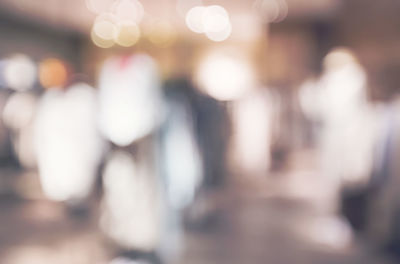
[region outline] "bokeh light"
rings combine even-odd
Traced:
[[[222,30],[220,31],[208,31],[205,33],[207,37],[208,38],[213,41],[218,42],[220,42],[226,40],[231,35],[232,31],[232,27],[230,23]]]
[[[90,11],[95,14],[101,14],[109,11],[115,1],[116,0],[85,0],[86,4],[86,6],[88,9]]]
[[[39,79],[42,86],[46,88],[59,87],[61,87],[65,85],[67,81],[68,73],[67,68],[64,62],[58,59],[54,58],[50,58],[43,60],[39,65]]]
[[[103,14],[98,16],[95,21],[91,32],[91,37],[94,44],[99,47],[104,48],[108,48],[112,47],[115,43],[115,36],[117,35],[117,31],[118,29],[116,23],[117,19],[113,14],[109,13],[105,13]]]
[[[116,16],[119,21],[131,21],[136,23],[140,23],[143,18],[144,14],[144,10],[143,6],[139,1],[135,0],[117,0],[112,7],[112,13]]]
[[[110,39],[107,40],[100,37],[92,30],[91,33],[91,38],[94,44],[99,47],[102,48],[109,48],[115,45],[115,43],[114,38]]]
[[[177,33],[175,28],[168,22],[159,20],[152,23],[148,29],[147,37],[150,41],[152,43],[155,45],[163,47],[168,46],[173,43],[176,39],[177,37]]]
[[[262,21],[266,22],[267,23],[275,23],[279,22],[283,20],[287,17],[289,9],[286,0],[256,0],[253,5],[254,11],[258,14]]]
[[[211,52],[201,61],[196,74],[196,80],[203,91],[218,100],[224,101],[236,99],[240,97],[247,91],[255,86],[255,79],[253,70],[249,63],[238,53],[233,50],[226,50],[222,49],[217,49]]]
[[[219,42],[225,40],[230,36],[232,31],[232,27],[229,16],[228,12],[222,6],[214,5],[205,7],[203,6],[196,6],[189,10],[186,16],[186,23],[189,29],[196,33],[205,33],[208,39]]]
[[[202,15],[202,23],[204,32],[219,32],[224,30],[228,27],[230,23],[229,20],[229,16],[227,12],[223,7],[217,5],[207,6],[206,8]]]
[[[116,17],[111,14],[105,14],[98,16],[95,20],[92,31],[100,38],[104,40],[112,40],[116,34],[117,30],[116,21]]]
[[[204,11],[205,13],[206,7],[201,6],[197,6],[192,8],[188,11],[188,12],[186,16],[186,23],[189,29],[196,33],[204,33],[203,22],[202,22]]]
[[[36,80],[37,76],[37,68],[34,62],[27,55],[17,54],[7,59],[4,69],[4,78],[7,86],[12,89],[19,91],[24,91],[32,88]]]
[[[130,47],[137,43],[140,37],[140,30],[138,25],[143,18],[144,14],[144,9],[141,3],[136,0],[117,0],[104,12],[97,17],[92,28],[91,37],[94,44],[99,47],[104,48],[109,48],[117,44],[124,47]]]
[[[15,93],[8,99],[5,106],[3,110],[3,115],[2,113],[3,121],[6,126],[14,130],[19,130],[25,127],[30,123],[33,118],[36,105],[36,98],[32,94],[26,93]]]
[[[329,71],[330,70],[334,70],[342,68],[344,66],[351,64],[358,64],[357,60],[354,55],[352,51],[350,49],[343,47],[338,47],[329,52],[324,59],[323,63],[325,70]]]
[[[117,33],[116,33],[114,41],[119,45],[124,47],[128,47],[132,46],[138,42],[140,38],[141,33],[139,28],[136,23],[128,21],[126,21],[118,23],[117,28]]]

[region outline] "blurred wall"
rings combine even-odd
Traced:
[[[3,58],[8,55],[15,53],[24,53],[30,56],[35,60],[39,60],[49,56],[54,57],[58,57],[67,61],[76,71],[80,71],[82,62],[81,59],[81,54],[82,38],[80,34],[60,28],[53,28],[50,24],[33,22],[27,18],[23,18],[9,14],[4,14],[0,12],[0,58]]]

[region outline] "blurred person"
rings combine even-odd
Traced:
[[[314,122],[320,122],[320,127],[318,133],[317,143],[320,156],[321,173],[323,174],[326,190],[325,203],[320,205],[332,212],[337,212],[339,208],[339,194],[343,187],[350,188],[356,188],[367,185],[372,169],[373,159],[373,150],[376,137],[376,115],[374,109],[368,101],[366,89],[366,77],[364,71],[350,50],[343,48],[338,48],[331,51],[324,59],[324,68],[321,78],[316,82],[304,86],[300,94],[303,110]]]
[[[228,160],[229,142],[232,130],[232,119],[230,111],[234,101],[239,99],[247,92],[255,87],[256,83],[255,72],[248,53],[244,50],[236,46],[222,46],[207,48],[199,59],[193,76],[193,80],[196,85],[196,89],[201,92],[201,96],[199,96],[198,125],[200,147],[203,154],[204,170],[204,187],[210,191],[217,190],[227,182]]]
[[[263,87],[259,89],[251,91],[241,98],[234,102],[232,108],[233,122],[233,137],[232,142],[233,154],[233,163],[239,171],[242,176],[253,177],[257,181],[266,177],[271,165],[271,148],[273,127],[274,105],[269,91]]]
[[[224,187],[227,182],[227,177],[228,171],[226,162],[227,158],[228,142],[229,136],[231,132],[231,126],[226,103],[218,101],[211,97],[206,95],[199,95],[197,103],[198,105],[196,125],[200,151],[204,167],[203,188],[207,192],[214,192]]]
[[[199,107],[198,101],[199,95],[187,78],[179,78],[168,80],[165,85],[164,90],[165,106],[166,104],[165,118],[160,131],[160,158],[161,174],[165,187],[165,194],[167,201],[169,229],[173,230],[165,239],[169,241],[176,241],[176,247],[174,255],[178,255],[182,246],[182,226],[187,220],[187,213],[191,208],[193,203],[196,199],[203,183],[204,172],[203,169],[203,159],[198,145],[199,141],[198,133],[199,129],[197,124]]]
[[[36,66],[32,59],[25,55],[21,54],[15,54],[6,59],[3,73],[4,77],[4,81],[8,88],[12,90],[13,92],[7,100],[2,111],[2,117],[4,125],[11,131],[12,143],[14,152],[20,165],[27,169],[32,169],[36,167],[36,159],[33,144],[33,129],[34,119],[37,107],[38,96],[34,89],[36,84],[37,74]]]
[[[369,213],[367,221],[367,234],[370,239],[377,244],[399,255],[400,255],[400,227],[399,223],[400,217],[400,208],[399,204],[400,200],[399,189],[400,177],[399,179],[400,168],[398,164],[398,160],[400,156],[400,132],[399,128],[400,122],[399,116],[400,110],[400,101],[398,93],[400,66],[398,62],[387,61],[381,69],[377,76],[378,81],[386,92],[386,96],[391,99],[383,104],[380,118],[378,139],[375,151],[374,170],[370,185],[371,185],[372,194],[369,200]]]
[[[182,227],[198,229],[209,228],[210,219],[214,217],[215,202],[214,198],[224,186],[226,178],[226,156],[228,133],[228,121],[226,105],[199,91],[188,77],[180,77],[171,79],[166,82],[164,91],[166,110],[165,118],[161,128],[160,147],[161,161],[161,171],[166,190],[166,198],[168,202],[170,227],[176,235],[172,238],[177,241],[177,247],[175,255],[180,253],[182,242],[181,231]]]
[[[370,1],[357,0],[351,2],[345,1],[343,7],[345,11],[340,19],[339,32],[346,42],[350,44],[356,53],[367,73],[373,100],[383,103],[379,118],[378,139],[375,152],[374,169],[370,185],[371,195],[368,200],[369,208],[367,223],[367,237],[378,246],[386,248],[400,255],[399,223],[398,166],[398,112],[399,108],[398,97],[400,78],[398,49],[399,37],[398,31],[400,22],[398,13],[400,2],[392,0]],[[353,11],[360,8],[364,11],[359,13]]]
[[[161,260],[159,253],[162,228],[163,212],[161,197],[161,189],[157,176],[153,150],[154,148],[153,141],[150,137],[129,149],[119,150],[115,150],[110,153],[105,166],[103,173],[104,195],[102,201],[102,207],[103,209],[100,224],[102,229],[110,239],[116,243],[119,252],[117,258],[134,261],[143,261],[150,263],[159,263]]]
[[[159,86],[161,86],[156,65],[152,58],[144,54],[137,54],[133,56],[113,57],[105,61],[100,74],[99,81],[99,123],[102,134],[114,144],[121,147],[125,147],[140,139],[145,137],[153,132],[160,124],[162,116],[160,115],[162,108],[162,93]]]
[[[50,199],[65,202],[73,209],[86,209],[85,201],[90,193],[97,174],[103,153],[103,142],[97,128],[97,108],[96,93],[94,89],[85,83],[76,83],[65,89],[58,87],[49,88],[40,100],[35,124],[35,147],[37,156],[39,175],[44,194]]]
[[[20,175],[20,163],[17,156],[15,152],[15,143],[16,143],[14,131],[8,126],[3,118],[0,122],[0,168],[1,172],[0,195],[9,194],[16,195],[14,194],[19,191],[17,186],[20,178],[15,176]],[[9,98],[11,97],[13,93],[11,89],[8,89],[4,86],[0,88],[0,113],[4,114],[5,108],[8,103]],[[0,75],[2,73],[0,67]]]
[[[102,201],[103,207],[101,221],[101,227],[108,237],[113,240],[121,252],[114,261],[140,261],[148,263],[159,263],[162,259],[163,248],[162,241],[164,233],[165,205],[157,161],[157,143],[158,131],[161,124],[163,109],[161,85],[157,65],[151,57],[145,54],[135,54],[118,57],[112,57],[105,62],[102,68],[99,81],[100,127],[103,134],[113,145],[103,171],[104,195]]]
[[[164,90],[166,110],[165,118],[161,130],[161,156],[162,167],[165,174],[164,178],[167,185],[168,198],[173,208],[178,209],[184,208],[193,201],[196,191],[202,182],[203,174],[203,168],[201,156],[198,144],[197,127],[196,123],[198,112],[197,98],[198,94],[194,90],[189,81],[184,79],[180,80],[169,80]]]
[[[205,231],[214,228],[218,221],[219,214],[217,212],[222,191],[227,185],[229,181],[228,174],[228,156],[229,138],[231,134],[231,122],[228,111],[229,103],[219,101],[205,93],[199,92],[199,88],[196,86],[191,89],[191,104],[194,117],[195,136],[202,166],[202,174],[200,184],[197,189],[193,202],[185,211],[184,220],[186,227]]]
[[[13,159],[12,154],[12,149],[13,149],[11,137],[11,132],[8,126],[7,126],[4,121],[0,122],[0,163],[9,165],[11,160]],[[0,92],[0,112],[2,112],[3,114],[8,98],[11,96],[10,91],[1,89]]]
[[[16,92],[8,98],[3,111],[3,122],[12,133],[12,141],[14,152],[21,166],[27,169],[32,169],[36,168],[36,159],[34,147],[34,119],[36,115],[37,107],[39,98],[34,92]]]
[[[39,180],[36,171],[36,156],[34,148],[34,124],[40,92],[37,85],[37,64],[28,55],[16,53],[6,57],[0,64],[0,84],[4,89],[1,93],[2,98],[1,115],[2,119],[1,126],[3,131],[2,136],[7,136],[5,143],[2,147],[1,151],[8,156],[8,160],[4,159],[3,167],[8,168],[9,172],[4,173],[3,181],[5,186],[2,186],[7,193],[11,193],[31,198],[36,197],[40,193]]]

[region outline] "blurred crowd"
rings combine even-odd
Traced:
[[[103,10],[96,10],[96,1],[87,0],[87,8],[96,14],[90,35],[81,45],[90,50],[102,49],[100,60],[90,52],[78,54],[75,49],[62,48],[50,55],[41,49],[40,41],[27,33],[29,29],[8,18],[0,26],[0,30],[14,24],[16,35],[0,45],[0,206],[9,199],[24,199],[30,201],[50,201],[61,206],[73,220],[93,217],[106,241],[116,249],[110,263],[175,263],[185,249],[185,231],[192,228],[202,230],[222,196],[248,191],[251,195],[270,196],[277,193],[275,182],[283,181],[297,192],[306,192],[295,199],[310,198],[315,210],[329,218],[325,223],[329,233],[316,232],[328,244],[346,248],[361,239],[386,253],[400,254],[400,164],[400,100],[397,94],[400,69],[393,51],[375,42],[354,41],[360,45],[322,44],[333,36],[326,21],[313,24],[319,55],[298,55],[313,48],[310,40],[293,37],[295,49],[280,44],[289,43],[283,35],[295,36],[297,23],[275,28],[268,24],[282,22],[289,15],[290,5],[285,1],[256,1],[253,6],[263,19],[260,23],[267,28],[259,40],[234,41],[229,45],[216,44],[234,37],[237,20],[220,5],[190,5],[184,21],[193,34],[203,34],[215,44],[206,46],[193,65],[186,61],[185,47],[165,48],[180,40],[167,23],[145,34],[152,44],[163,50],[162,55],[149,48],[130,48],[140,42],[141,34],[139,25],[146,15],[140,1],[117,1]],[[53,43],[67,43],[58,34],[38,32],[50,50]],[[307,56],[313,57],[317,70],[303,70]],[[266,60],[274,66],[265,70],[260,61]],[[343,19],[331,23],[336,25],[347,24],[345,14]],[[273,52],[265,59],[267,42]],[[387,54],[376,59],[374,51]],[[336,30],[350,39],[344,30]],[[68,45],[77,45],[74,38]],[[307,30],[298,35],[307,36]]]

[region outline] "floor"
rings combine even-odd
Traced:
[[[280,175],[272,176],[268,183],[261,181],[257,184],[246,186],[239,181],[229,187],[216,193],[205,195],[201,203],[203,209],[202,213],[193,218],[187,226],[183,241],[184,248],[179,258],[175,259],[172,263],[183,264],[241,264],[245,263],[258,264],[382,264],[398,263],[381,254],[359,238],[355,236],[344,219],[325,210],[321,210],[324,191],[321,185],[312,180],[304,181],[304,177],[315,177],[314,173],[297,167]],[[89,214],[83,215],[67,210],[62,204],[35,198],[18,198],[12,195],[0,196],[0,264],[108,264],[115,255],[116,249],[99,230],[96,204]]]

